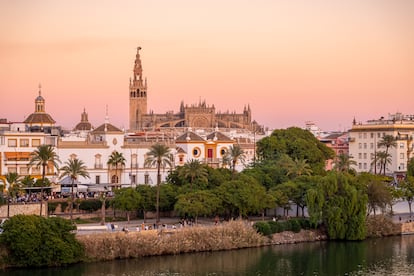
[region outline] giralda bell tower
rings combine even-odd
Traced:
[[[130,79],[129,92],[129,127],[130,131],[134,131],[143,129],[144,125],[143,124],[142,116],[147,114],[147,80],[143,81],[142,71],[143,73],[142,66],[139,52],[142,48],[138,46],[133,72],[133,79]]]

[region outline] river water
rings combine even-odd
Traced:
[[[189,275],[329,275],[414,275],[414,235],[407,235],[377,239],[371,239],[360,242],[319,242],[271,246],[228,251],[184,254],[173,256],[163,256],[85,264],[80,264],[61,268],[25,269],[1,271],[0,275],[27,275],[36,276],[61,275],[65,276],[80,275],[104,276],[117,275],[174,275],[178,276]]]

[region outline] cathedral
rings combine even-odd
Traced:
[[[150,130],[156,130],[170,128],[190,128],[194,129],[201,128],[205,129],[214,128],[241,129],[256,132],[263,132],[263,127],[259,125],[256,121],[252,121],[251,110],[249,105],[244,107],[243,113],[227,112],[223,113],[216,110],[214,105],[210,106],[205,101],[201,101],[197,104],[188,105],[181,102],[178,113],[168,112],[161,114],[156,114],[147,110],[147,99],[148,95],[147,86],[147,80],[143,78],[143,72],[140,54],[141,47],[138,47],[133,70],[133,77],[130,81],[129,90],[129,130],[132,132]]]

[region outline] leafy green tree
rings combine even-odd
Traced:
[[[217,211],[221,204],[220,200],[213,192],[205,190],[201,190],[179,195],[175,204],[174,209],[176,211],[181,215],[187,215],[191,216],[195,218],[196,225],[199,216],[208,216],[213,214]]]
[[[409,207],[410,219],[412,216],[412,204],[414,197],[414,176],[407,176],[405,180],[401,181],[400,184],[399,184],[402,191],[403,197],[407,202]]]
[[[236,171],[236,166],[240,161],[243,165],[244,164],[246,156],[244,150],[240,147],[242,146],[235,144],[237,145],[230,146],[228,150],[226,152],[223,157],[223,159],[225,163],[229,163],[232,173],[232,179],[236,178],[235,177]]]
[[[257,163],[252,167],[248,168],[243,171],[243,174],[249,175],[253,177],[257,180],[268,190],[280,184],[288,181],[290,179],[287,175],[287,170],[285,164],[286,160],[284,156],[276,160],[263,160]],[[288,157],[291,161],[290,157],[286,156],[287,159]]]
[[[177,196],[179,192],[172,184],[164,183],[160,185],[160,200],[159,207],[160,211],[172,211],[177,200]]]
[[[158,223],[160,220],[159,213],[160,195],[161,173],[161,168],[172,167],[172,157],[170,149],[166,145],[160,144],[155,144],[151,146],[151,147],[148,153],[147,152],[147,157],[145,161],[145,165],[150,166],[156,166],[157,170],[157,183],[156,206],[156,222]]]
[[[325,161],[329,159],[333,159],[334,155],[333,150],[329,148],[321,142],[310,132],[296,127],[292,127],[285,130],[275,130],[271,135],[261,139],[257,143],[257,153],[260,161],[271,159],[275,160],[280,159],[283,154],[288,155],[291,159],[306,160],[310,166],[313,173],[317,175],[322,175],[325,171]]]
[[[33,215],[17,215],[12,217],[4,223],[3,227],[4,231],[0,236],[0,243],[6,247],[7,251],[7,263],[11,266],[37,267],[44,266],[56,266],[70,264],[78,262],[84,257],[84,250],[82,246],[76,238],[73,232],[76,228],[70,221],[57,217],[46,218]]]
[[[334,172],[330,172],[327,176],[321,178],[316,187],[309,189],[306,196],[309,215],[311,221],[314,225],[321,222],[326,226],[329,238],[334,239],[361,240],[365,238],[366,232],[365,224],[366,212],[366,208],[368,199],[366,193],[351,175]]]
[[[382,213],[386,213],[386,207],[391,206],[392,200],[392,195],[387,187],[389,186],[382,178],[375,175],[367,174],[362,174],[358,176],[358,180],[363,182],[363,185],[365,185],[368,198],[368,215],[372,212],[376,215],[376,210],[379,209]]]
[[[121,186],[117,184],[122,183],[120,177],[122,174],[122,173],[118,176],[118,170],[120,166],[121,173],[125,166],[126,159],[124,158],[123,153],[117,152],[119,151],[114,151],[109,157],[108,162],[107,160],[108,169],[112,169],[115,168],[115,176],[112,176],[111,179],[111,183],[114,184],[115,184],[115,188],[119,188]]]
[[[267,193],[264,187],[257,182],[254,178],[243,175],[238,178],[240,179],[227,181],[217,188],[216,191],[217,196],[222,200],[224,207],[229,215],[238,214],[240,218],[249,214],[261,211],[266,208],[273,208],[275,200],[271,195]]]
[[[207,178],[208,180],[206,189],[212,189],[216,188],[226,181],[231,180],[232,176],[232,175],[231,171],[225,168],[212,168],[208,166],[206,167],[207,171]]]
[[[269,190],[269,194],[274,198],[275,208],[278,207],[283,208],[284,212],[284,214],[282,215],[287,216],[288,214],[288,210],[290,210],[290,205],[289,198],[285,191],[278,185],[278,186],[273,187]]]
[[[77,158],[74,159],[70,159],[66,161],[64,166],[60,169],[63,173],[62,172],[61,178],[66,177],[70,177],[71,181],[71,195],[70,214],[70,219],[73,220],[73,214],[74,192],[74,183],[79,177],[90,178],[89,174],[87,170],[87,167],[82,160],[81,161]]]
[[[127,216],[127,220],[129,224],[130,221],[130,212],[138,210],[141,204],[142,199],[140,194],[136,189],[132,188],[123,188],[115,190],[115,196],[113,200],[113,206],[116,208],[126,212]]]
[[[187,162],[186,162],[182,168],[179,172],[180,175],[186,179],[188,179],[190,183],[190,187],[192,191],[195,180],[197,180],[201,182],[207,182],[208,180],[207,176],[208,176],[206,165],[200,163],[200,161],[196,159],[192,159]]]
[[[55,170],[59,170],[59,165],[60,161],[58,156],[55,151],[55,148],[51,145],[41,145],[37,147],[37,149],[32,152],[30,157],[30,161],[28,165],[30,167],[34,166],[43,168],[42,169],[42,182],[41,191],[40,212],[40,216],[42,216],[43,196],[43,188],[46,182],[45,179],[46,174],[46,170],[49,164],[51,164],[57,169]]]
[[[338,172],[342,172],[355,173],[355,170],[351,167],[357,165],[357,163],[355,160],[351,160],[354,158],[348,154],[343,153],[336,156],[335,161],[334,169],[338,171]]]
[[[409,161],[407,167],[407,175],[412,176],[414,176],[414,157],[412,157]]]
[[[155,210],[156,192],[156,191],[153,186],[147,185],[138,185],[136,188],[137,192],[141,195],[141,199],[139,208],[143,213],[144,223],[146,223],[146,212],[149,211]]]

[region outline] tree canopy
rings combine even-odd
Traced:
[[[260,160],[266,160],[270,159],[276,160],[280,158],[284,155],[288,155],[293,160],[305,160],[310,166],[311,171],[315,174],[324,174],[325,160],[334,158],[334,153],[332,149],[329,148],[321,142],[310,132],[297,127],[290,127],[292,128],[275,130],[271,135],[258,141],[257,146],[257,153]]]

